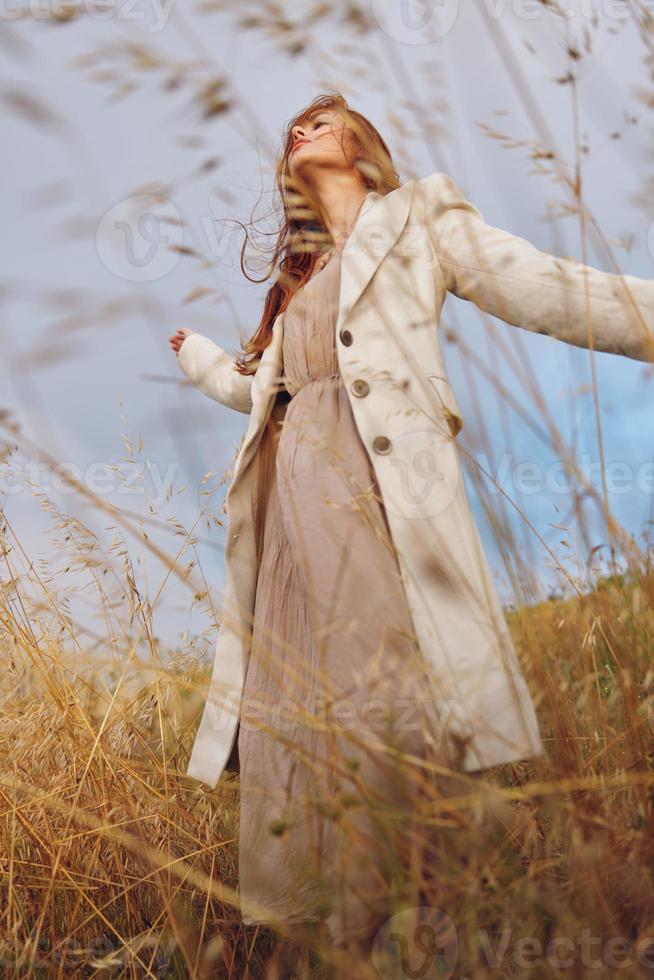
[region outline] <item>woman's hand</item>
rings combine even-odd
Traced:
[[[177,357],[180,349],[186,337],[187,337],[195,331],[185,328],[179,328],[174,335],[169,338],[169,344]]]

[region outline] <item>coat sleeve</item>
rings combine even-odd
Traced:
[[[198,333],[192,333],[183,341],[178,354],[178,362],[183,372],[196,387],[209,397],[237,411],[249,414],[252,408],[251,386],[254,375],[243,375],[234,369],[234,358],[208,338]]]
[[[563,259],[540,251],[525,239],[487,224],[478,209],[466,199],[452,178],[443,172],[420,180],[425,223],[449,291],[510,324],[553,337],[579,347],[589,348],[589,323],[591,328],[594,349],[645,361],[654,360],[654,280],[605,272],[569,259]]]

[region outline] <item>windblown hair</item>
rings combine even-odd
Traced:
[[[360,147],[360,155],[355,164],[366,187],[384,196],[401,185],[388,147],[378,131],[366,117],[349,107],[344,97],[338,92],[317,97],[287,124],[282,138],[283,150],[276,168],[276,183],[282,206],[282,219],[268,270],[279,268],[278,277],[267,293],[259,327],[235,358],[235,369],[244,374],[250,374],[271,340],[274,321],[287,307],[293,295],[311,276],[319,257],[332,240],[328,230],[303,193],[301,178],[291,176],[288,163],[294,140],[293,128],[308,122],[323,111],[337,109],[343,114],[345,125],[353,131]],[[261,280],[252,279],[244,267],[244,255],[248,237],[246,229],[246,239],[241,250],[241,270],[250,281],[266,281],[271,271]]]

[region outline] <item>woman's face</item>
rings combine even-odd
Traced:
[[[325,110],[316,113],[305,123],[294,126],[292,130],[294,141],[288,160],[290,175],[300,174],[307,181],[313,171],[332,168],[350,171],[358,155],[359,146],[353,131],[346,123],[343,115],[337,110]]]

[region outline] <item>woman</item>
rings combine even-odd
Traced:
[[[338,943],[367,942],[389,912],[388,891],[399,870],[428,859],[435,842],[417,831],[429,794],[448,791],[447,774],[478,774],[496,764],[544,754],[533,702],[519,667],[462,482],[456,438],[463,420],[443,367],[438,342],[439,314],[448,289],[511,324],[551,335],[570,343],[647,360],[654,319],[654,282],[607,273],[541,253],[524,240],[486,224],[449,176],[439,173],[401,186],[387,146],[375,128],[338,95],[317,98],[289,124],[276,177],[285,215],[272,262],[280,272],[268,293],[261,324],[236,361],[207,338],[182,328],[169,340],[184,372],[205,394],[251,416],[227,496],[226,586],[213,676],[188,773],[213,787],[226,766],[241,764],[240,890],[245,922],[300,922],[325,918]]]

